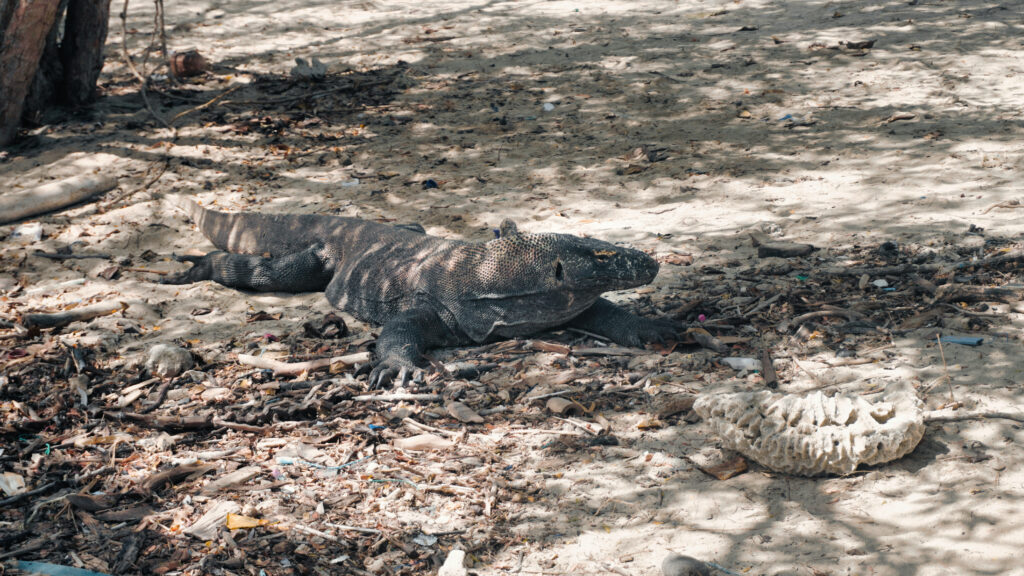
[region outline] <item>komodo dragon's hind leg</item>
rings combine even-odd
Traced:
[[[306,292],[323,291],[332,278],[333,268],[326,249],[322,244],[316,244],[300,252],[272,258],[216,251],[202,256],[185,256],[175,257],[180,261],[192,262],[193,266],[184,272],[164,279],[163,284],[183,284],[210,280],[228,287],[261,291]]]
[[[677,336],[681,330],[680,326],[670,320],[646,318],[636,315],[601,297],[593,305],[566,325],[604,336],[623,346],[639,347],[648,342],[663,342]]]

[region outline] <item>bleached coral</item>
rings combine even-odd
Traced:
[[[775,471],[804,476],[851,473],[859,464],[874,465],[898,459],[912,451],[922,438],[925,427],[922,415],[922,404],[909,386],[894,386],[886,393],[882,401],[872,403],[857,395],[826,396],[819,391],[806,395],[784,395],[768,391],[701,394],[694,404],[694,410],[713,426],[728,447]]]

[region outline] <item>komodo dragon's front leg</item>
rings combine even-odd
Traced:
[[[260,291],[305,292],[323,291],[332,278],[333,270],[327,251],[322,244],[316,244],[303,251],[273,258],[216,251],[200,256],[177,256],[178,261],[190,262],[194,265],[183,273],[166,278],[161,282],[167,284],[184,284],[210,280],[228,287]]]
[[[623,346],[639,347],[648,342],[662,342],[672,339],[678,335],[680,328],[675,322],[663,319],[655,319],[638,316],[620,307],[604,298],[600,298],[586,310],[567,324],[567,326],[584,330],[604,336]]]
[[[371,389],[386,385],[393,381],[402,386],[420,372],[424,352],[430,348],[459,344],[461,341],[445,324],[436,312],[428,308],[414,308],[398,314],[387,321],[383,326],[376,343],[375,361],[360,368],[356,374],[369,372],[368,384]]]

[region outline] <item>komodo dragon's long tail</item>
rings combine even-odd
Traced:
[[[236,253],[281,255],[301,251],[323,234],[324,225],[321,218],[313,215],[242,213],[227,213],[205,208],[189,198],[181,195],[169,195],[164,198],[170,205],[183,211],[195,222],[199,230],[219,249]]]
[[[171,207],[179,209],[186,213],[199,229],[217,248],[231,252],[254,253],[258,251],[258,246],[249,245],[242,239],[246,230],[259,229],[248,221],[250,215],[243,213],[226,213],[205,208],[190,198],[179,194],[165,196],[166,203]]]

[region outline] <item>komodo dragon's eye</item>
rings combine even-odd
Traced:
[[[595,251],[594,254],[595,259],[599,262],[605,262],[616,253],[612,251],[600,250],[602,251]]]

